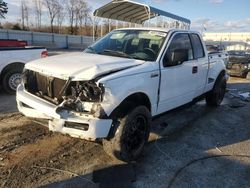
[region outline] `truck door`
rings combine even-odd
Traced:
[[[195,33],[191,33],[193,34],[190,34],[190,37],[193,48],[194,59],[195,59],[194,63],[198,73],[194,74],[196,82],[196,86],[195,97],[199,96],[203,94],[205,89],[207,79],[208,69],[209,64],[208,63],[208,58],[205,54],[204,48],[199,35]]]
[[[179,32],[174,34],[169,41],[167,48],[165,52],[161,61],[161,74],[160,89],[158,103],[158,114],[175,108],[182,105],[192,101],[195,93],[196,85],[197,80],[195,80],[195,75],[197,71],[195,65],[195,61],[193,57],[193,51],[190,38],[188,33],[183,33]]]

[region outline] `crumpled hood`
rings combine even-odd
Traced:
[[[102,55],[86,53],[80,52],[72,53],[61,55],[54,56],[33,61],[26,64],[25,67],[27,69],[42,73],[42,74],[59,78],[67,80],[70,76],[72,80],[89,80],[93,79],[98,76],[111,72],[120,70],[139,65],[144,63],[146,61],[110,56]]]

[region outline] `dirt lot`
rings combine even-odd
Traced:
[[[151,187],[163,188],[168,187],[250,187],[250,125],[249,121],[250,115],[250,102],[244,101],[239,98],[233,97],[231,93],[236,93],[240,91],[250,91],[250,81],[234,78],[230,78],[228,87],[230,90],[221,106],[216,109],[206,107],[204,101],[183,109],[177,110],[154,119],[149,143],[142,157],[137,163],[129,164],[124,164],[111,158],[105,154],[100,143],[89,142],[54,133],[50,133],[47,128],[26,118],[16,111],[15,97],[6,95],[0,90],[0,187],[7,187],[100,187],[110,187],[110,181],[113,187],[134,187],[138,188]]]

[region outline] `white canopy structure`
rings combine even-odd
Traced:
[[[189,19],[184,18],[165,11],[163,11],[147,5],[135,2],[128,0],[113,0],[113,1],[99,8],[94,11],[94,16],[122,21],[140,24],[142,24],[146,21],[152,18],[159,16],[163,16],[171,18],[175,20],[189,24],[191,23]]]
[[[147,21],[151,19],[156,17],[161,16],[167,17],[182,23],[186,25],[187,25],[188,29],[191,23],[189,19],[181,17],[171,13],[164,11],[158,9],[147,5],[136,2],[135,2],[128,0],[114,0],[109,3],[99,8],[94,11],[94,16],[115,20],[139,24],[144,24],[146,20]],[[94,32],[94,25],[93,27],[93,34]]]

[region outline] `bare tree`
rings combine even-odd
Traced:
[[[62,6],[56,17],[56,21],[58,30],[58,33],[61,33],[61,29],[63,22],[65,18],[65,16],[64,7]]]
[[[90,8],[85,0],[68,0],[67,3],[67,10],[70,26],[70,33],[73,34],[77,34],[80,27],[82,34],[82,29],[84,23],[86,28],[87,25],[87,22],[90,16],[91,9]]]
[[[59,4],[58,2],[58,12],[55,19],[56,19],[56,22],[58,33],[61,33],[61,30],[63,22],[65,18],[66,13],[65,12],[65,4],[66,0],[58,0]]]
[[[61,7],[60,5],[60,1],[58,0],[44,0],[45,4],[45,5],[47,8],[49,13],[50,19],[51,32],[54,33],[54,23],[55,19],[59,12]]]
[[[84,0],[78,0],[79,5],[79,9],[77,17],[78,17],[79,25],[81,32],[82,34],[83,23],[86,30],[87,27],[87,24],[88,20],[92,19],[91,18],[90,13],[91,13],[91,9],[88,5],[88,3]]]
[[[27,4],[26,0],[21,0],[21,15],[22,29],[27,29],[29,26],[29,8]]]
[[[101,20],[101,18],[93,16],[91,18],[90,16],[91,25],[93,26],[92,29],[92,33],[93,37],[97,38],[99,36],[98,33],[98,26]]]
[[[114,20],[108,19],[106,19],[102,22],[104,22],[103,27],[104,25],[104,31],[105,29],[104,33],[107,33],[113,30],[114,28],[114,24],[115,26]]]
[[[42,16],[43,3],[42,0],[33,0],[35,13],[36,17],[35,15],[36,19],[35,17],[36,21],[36,26],[39,30],[41,28]]]
[[[0,18],[5,18],[4,14],[7,14],[8,10],[7,3],[2,0],[0,0]]]
[[[78,27],[77,20],[77,12],[79,11],[78,8],[79,10],[77,3],[78,5],[78,0],[68,0],[67,5],[67,10],[70,26],[70,34],[75,34],[77,33],[76,29],[77,31],[77,25]]]

